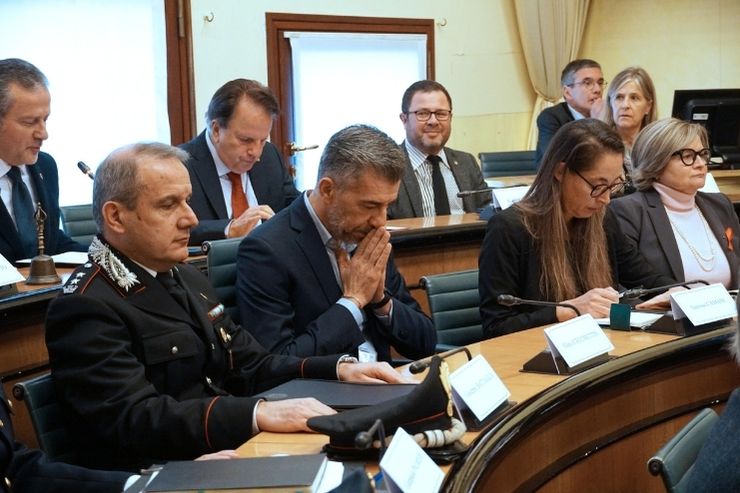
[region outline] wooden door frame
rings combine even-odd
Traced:
[[[170,124],[171,144],[176,145],[189,141],[195,136],[196,129],[192,45],[192,34],[190,0],[164,0],[165,12],[167,63],[167,81],[168,115]]]
[[[340,32],[390,34],[424,34],[427,38],[426,52],[427,79],[434,79],[435,72],[434,63],[434,19],[386,18],[278,13],[266,12],[266,35],[268,78],[268,85],[277,97],[281,110],[274,123],[271,134],[271,142],[278,147],[288,167],[291,162],[288,146],[293,136],[292,122],[293,118],[293,109],[291,49],[289,40],[282,33],[290,31],[319,32]]]

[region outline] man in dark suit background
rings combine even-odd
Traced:
[[[401,147],[406,152],[406,168],[400,187],[397,200],[389,209],[389,218],[423,217],[474,212],[491,200],[491,193],[482,193],[460,198],[456,194],[461,191],[487,188],[477,161],[471,154],[445,147],[451,133],[452,121],[452,104],[450,95],[444,86],[435,81],[423,80],[414,83],[404,92],[400,117],[406,132],[406,138]]]
[[[191,155],[187,164],[193,189],[191,205],[200,223],[191,233],[191,244],[199,244],[203,241],[244,236],[258,225],[289,204],[299,195],[276,147],[267,141],[274,119],[278,112],[278,103],[270,89],[253,80],[238,79],[225,83],[212,97],[207,112],[207,129],[191,141],[180,146]]]
[[[436,334],[432,323],[408,292],[391,256],[390,236],[385,227],[388,207],[396,198],[405,166],[401,149],[387,135],[372,127],[357,125],[343,129],[330,139],[320,160],[317,185],[243,240],[239,250],[237,264],[237,297],[241,318],[257,340],[272,352],[305,356],[354,352],[363,361],[390,361],[392,347],[406,357],[416,359],[434,353]]]
[[[559,128],[571,121],[584,118],[598,118],[603,109],[602,93],[606,84],[600,66],[596,61],[588,59],[577,59],[568,63],[561,73],[561,80],[563,97],[565,101],[542,111],[537,119],[537,123],[539,134],[535,160],[539,164],[550,141]]]
[[[40,203],[46,215],[44,222],[44,239],[45,253],[51,255],[68,251],[85,251],[84,247],[71,239],[59,229],[58,178],[56,163],[50,155],[40,152],[43,141],[47,139],[46,121],[50,112],[50,97],[47,78],[33,65],[21,59],[0,59],[0,198],[0,253],[11,262],[34,256],[38,253],[37,231],[35,218],[36,204]]]

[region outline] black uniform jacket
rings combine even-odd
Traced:
[[[270,354],[245,331],[228,318],[205,276],[192,266],[180,264],[173,269],[188,293],[192,316],[187,313],[154,277],[119,253],[122,262],[140,281],[126,291],[99,265],[91,261],[76,270],[64,287],[63,294],[51,303],[47,317],[47,341],[53,377],[63,398],[79,419],[76,424],[81,440],[113,450],[122,461],[110,466],[125,467],[147,465],[163,459],[192,459],[201,454],[239,446],[252,436],[253,411],[257,400],[248,396],[299,376],[335,379],[337,356],[305,359]],[[90,462],[101,465],[98,459],[99,455]]]

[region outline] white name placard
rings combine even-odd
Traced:
[[[444,473],[404,429],[398,428],[380,464],[388,490],[392,493],[435,493],[439,491],[444,477]]]
[[[4,256],[0,255],[0,286],[3,286],[19,282],[25,281],[25,278]]]
[[[686,317],[696,326],[737,316],[737,307],[725,287],[721,283],[676,292],[671,294],[671,305],[675,320]]]
[[[607,353],[615,348],[612,343],[590,314],[587,314],[552,326],[545,329],[545,336],[549,347],[554,357],[561,355],[570,368],[597,356]]]
[[[492,412],[507,400],[511,394],[507,388],[483,356],[479,355],[449,375],[455,403],[460,409],[469,408],[478,420],[482,421]]]
[[[492,189],[493,205],[501,208],[502,210],[507,208],[522,199],[530,187],[528,186],[514,186],[516,187],[511,187],[496,189]]]

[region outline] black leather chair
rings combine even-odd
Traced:
[[[227,313],[235,323],[240,323],[236,299],[236,261],[238,248],[242,238],[233,238],[231,239],[217,240],[209,241],[204,243],[204,248],[207,252],[207,262],[208,276],[211,283],[214,287],[221,302],[224,306]]]
[[[710,408],[704,409],[687,424],[648,461],[648,470],[655,476],[660,475],[662,479],[667,492],[672,493],[688,493],[687,486],[694,462],[709,432],[718,419],[717,414]]]
[[[535,160],[536,150],[528,151],[490,152],[483,152],[479,153],[479,159],[481,163],[481,167],[484,178],[503,176],[511,176],[532,175],[537,173],[537,166]]]
[[[76,448],[76,443],[67,427],[71,417],[70,411],[57,397],[51,377],[48,373],[13,385],[13,394],[16,399],[25,403],[40,447],[47,455],[50,461],[57,461],[71,463],[80,463],[80,458],[79,452]]]
[[[479,308],[480,302],[478,288],[478,269],[422,277],[420,282],[422,287],[426,292],[433,321],[437,334],[438,343],[437,350],[441,351],[479,341],[484,338],[482,330]]]
[[[63,231],[74,240],[85,246],[89,246],[98,231],[93,218],[92,204],[86,204],[84,205],[64,206],[60,208]]]

